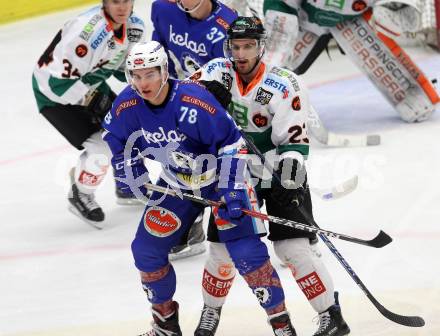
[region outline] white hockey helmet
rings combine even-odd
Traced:
[[[162,46],[159,42],[155,41],[150,41],[148,42],[144,42],[136,43],[131,50],[128,55],[126,59],[126,69],[129,71],[140,69],[155,67],[161,67],[161,71],[166,70],[167,72],[168,58],[167,54]]]
[[[151,68],[160,67],[160,71],[162,78],[162,87],[168,79],[168,56],[163,46],[159,42],[155,41],[150,41],[148,42],[144,42],[136,43],[131,50],[128,55],[126,59],[126,66],[125,73],[127,81],[135,89],[133,85],[133,70]]]

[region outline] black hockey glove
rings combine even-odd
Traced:
[[[227,109],[231,101],[232,95],[226,88],[224,85],[216,80],[208,81],[204,80],[200,80],[199,82],[204,85],[211,94],[213,94],[217,101],[226,109]]]
[[[92,116],[94,122],[100,125],[105,116],[111,108],[113,102],[117,95],[111,91],[107,94],[102,93],[97,91],[94,95],[87,107]]]
[[[307,184],[306,177],[306,171],[304,166],[300,165],[298,161],[294,159],[286,158],[279,163],[279,168],[276,172],[281,179],[282,185],[274,178],[274,184],[271,191],[271,198],[283,207],[291,206],[292,205],[298,207],[304,202]]]

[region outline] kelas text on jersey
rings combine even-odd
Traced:
[[[196,41],[189,40],[189,34],[187,33],[183,36],[174,32],[173,31],[173,25],[169,25],[170,31],[169,29],[170,42],[179,46],[183,46],[200,56],[206,56],[208,55],[205,44],[201,42],[199,45]]]
[[[176,130],[171,130],[166,133],[163,127],[159,127],[158,132],[151,132],[147,131],[142,128],[142,133],[143,131],[144,138],[147,142],[148,143],[159,143],[164,142],[168,143],[173,142],[178,142],[182,141],[186,139],[186,136],[177,132]]]

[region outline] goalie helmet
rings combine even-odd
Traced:
[[[168,56],[162,45],[156,41],[151,41],[147,42],[141,42],[135,44],[129,53],[126,59],[126,64],[125,73],[127,81],[135,90],[137,90],[133,84],[133,72],[134,70],[159,67],[162,80],[162,84],[161,88],[164,86],[168,79]]]
[[[255,57],[259,60],[263,56],[265,47],[266,37],[266,31],[260,19],[256,16],[250,17],[239,16],[233,21],[227,31],[227,37],[224,43],[224,53],[231,61],[235,60],[232,54],[232,40],[237,39],[255,39],[257,42],[257,48]]]

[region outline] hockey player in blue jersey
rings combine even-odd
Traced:
[[[156,41],[136,44],[127,58],[127,78],[130,84],[116,99],[103,124],[105,130],[104,137],[113,152],[112,164],[121,181],[126,181],[128,187],[136,194],[145,193],[142,178],[146,175],[139,154],[161,162],[164,172],[157,184],[164,186],[184,188],[189,192],[196,192],[207,198],[224,201],[226,207],[218,209],[219,238],[225,245],[235,265],[259,300],[260,304],[269,315],[285,310],[284,293],[278,276],[270,262],[266,247],[259,237],[265,230],[263,223],[242,213],[241,208],[258,209],[255,191],[247,181],[248,172],[245,161],[239,155],[243,140],[235,124],[225,110],[201,84],[191,81],[181,81],[168,79],[167,56],[163,47]],[[152,306],[153,320],[153,329],[145,335],[154,336],[177,336],[182,335],[178,320],[178,303],[172,300],[176,287],[176,274],[168,259],[168,253],[178,242],[201,210],[200,206],[189,201],[154,192],[143,213],[132,247],[135,264],[140,271],[142,285]],[[291,324],[289,319],[281,328]]]
[[[186,78],[207,62],[214,58],[223,57],[223,41],[226,35],[226,30],[237,15],[233,10],[216,0],[180,0],[176,3],[165,0],[158,0],[153,2],[151,12],[151,18],[154,27],[152,38],[163,45],[171,60],[169,67],[169,73],[172,78]],[[205,237],[203,229],[203,211],[198,217],[188,233],[181,243],[172,249],[171,254],[174,258],[180,258],[195,255],[205,251],[204,241]]]
[[[164,0],[157,0],[153,2],[151,12],[151,18],[154,28],[152,39],[157,41],[163,45],[172,61],[169,66],[170,76],[174,78],[184,78],[189,76],[210,60],[219,57],[223,57],[223,42],[226,36],[226,31],[230,24],[237,16],[236,12],[219,1],[215,0],[178,0],[175,2]]]

